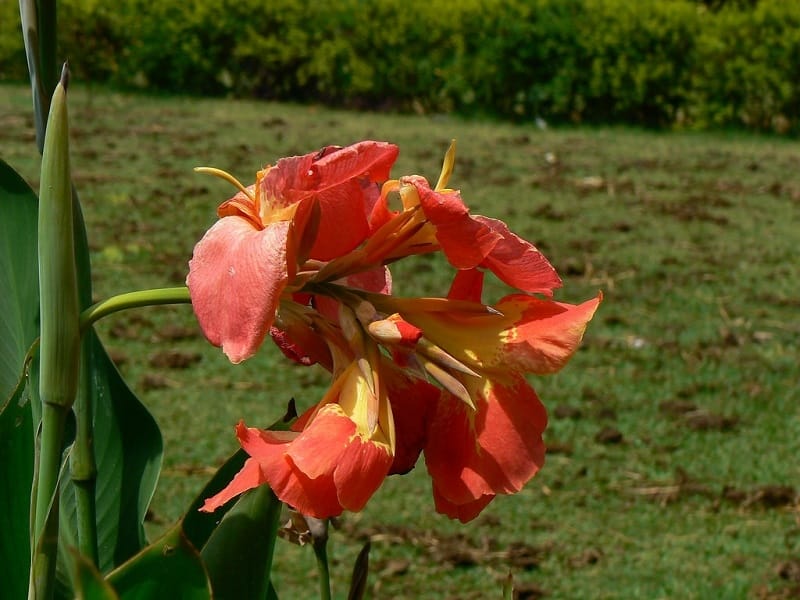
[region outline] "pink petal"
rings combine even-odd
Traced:
[[[287,452],[288,456],[301,472],[313,479],[327,473],[332,474],[350,438],[356,435],[356,424],[346,416],[338,406],[334,404],[324,405],[295,441]]]
[[[498,234],[501,238],[484,260],[481,266],[488,268],[505,283],[522,291],[530,293],[541,293],[552,297],[552,290],[561,286],[562,282],[555,270],[546,258],[535,246],[512,233],[502,221],[481,216],[477,216],[473,218]]]
[[[377,268],[351,275],[349,275],[344,279],[347,286],[375,293],[384,294],[391,294],[392,286],[392,278],[388,267],[382,266]]]
[[[350,441],[341,457],[334,471],[334,482],[337,490],[339,502],[345,509],[356,512],[362,510],[368,501],[383,482],[387,475],[393,459],[385,445],[375,444],[356,435]]]
[[[343,509],[337,498],[336,488],[331,474],[323,474],[314,478],[310,477],[295,465],[288,456],[294,445],[303,434],[292,431],[271,431],[245,427],[241,422],[236,431],[242,446],[259,464],[263,481],[268,484],[280,500],[292,506],[302,513],[319,518],[325,518],[341,514]]]
[[[237,363],[253,355],[262,343],[272,324],[281,294],[289,279],[288,262],[291,257],[286,245],[291,223],[285,221],[273,223],[265,229],[257,229],[247,220],[237,217],[224,217],[217,222],[196,245],[189,266],[187,281],[191,296],[193,307],[203,332],[212,344],[220,346],[232,362]]]

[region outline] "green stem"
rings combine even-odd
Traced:
[[[96,506],[96,498],[95,494],[97,470],[93,442],[93,402],[91,385],[89,380],[92,358],[93,336],[83,336],[81,352],[81,370],[78,393],[74,407],[76,419],[76,435],[70,459],[71,476],[75,489],[78,548],[81,554],[97,567],[98,557]]]
[[[327,552],[327,544],[328,540],[327,535],[320,539],[314,539],[313,547],[317,563],[319,579],[320,600],[331,600],[331,593],[330,576]]]
[[[118,295],[97,303],[86,309],[80,314],[80,329],[83,334],[93,323],[106,316],[124,310],[141,307],[170,304],[191,303],[188,287],[175,287],[173,288],[162,288],[125,293]]]
[[[57,490],[62,460],[63,438],[67,417],[71,408],[61,405],[45,403],[42,409],[41,450],[39,455],[38,476],[36,487],[35,511],[33,535],[33,559],[31,567],[31,590],[28,597],[45,599],[53,597],[58,543],[58,521]]]

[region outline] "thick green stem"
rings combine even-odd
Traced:
[[[330,576],[327,552],[327,544],[328,540],[327,535],[322,539],[314,539],[313,547],[316,559],[318,570],[320,597],[321,600],[331,600],[331,594]]]
[[[57,491],[62,460],[64,430],[70,408],[60,405],[45,403],[42,409],[41,450],[39,454],[38,477],[36,484],[35,512],[32,537],[33,543],[29,598],[43,599],[52,598],[54,590],[58,542],[58,495]]]
[[[83,311],[80,317],[80,326],[81,332],[85,332],[87,328],[100,319],[111,314],[124,310],[141,307],[157,305],[191,303],[188,287],[175,287],[173,288],[162,288],[132,292],[121,294],[95,304]]]
[[[95,488],[97,472],[94,449],[92,388],[89,381],[90,373],[92,345],[92,336],[84,336],[81,349],[81,373],[78,393],[74,407],[76,419],[76,435],[70,459],[71,478],[75,487],[78,548],[81,554],[96,566],[98,561],[98,554]]]

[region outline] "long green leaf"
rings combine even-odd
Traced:
[[[0,159],[0,401],[2,405],[0,420],[0,488],[7,491],[0,494],[0,562],[3,566],[3,597],[12,600],[26,597],[30,556],[29,518],[30,512],[29,492],[32,484],[34,446],[30,394],[24,375],[27,352],[38,336],[37,215],[37,198],[27,183],[8,165]]]
[[[199,512],[199,508],[203,505],[205,500],[221,491],[233,478],[238,471],[242,468],[248,456],[243,450],[239,449],[225,461],[191,503],[183,519],[184,527],[187,536],[196,548],[203,548],[214,530],[227,512],[233,507],[233,503],[228,503],[212,513]],[[297,413],[294,398],[287,403],[286,411],[283,416],[268,427],[269,430],[288,430],[297,418]]]
[[[0,401],[8,399],[17,386],[27,351],[38,336],[39,328],[38,319],[37,222],[38,202],[36,196],[24,180],[4,161],[0,160]]]
[[[125,561],[145,546],[144,518],[158,479],[163,448],[159,429],[149,411],[141,404],[122,379],[97,337],[92,333],[92,380],[95,429],[94,440],[98,471],[96,494],[99,563],[98,567],[105,572]],[[75,491],[71,482],[67,482],[62,490],[62,536],[64,547],[77,545],[77,535],[75,528]]]
[[[77,553],[73,553],[74,567],[75,595],[76,600],[120,600],[116,592],[113,588],[87,559]]]
[[[95,441],[99,475],[97,485],[98,534],[100,549],[100,569],[107,571],[137,553],[146,543],[143,525],[145,514],[157,482],[163,447],[159,428],[148,411],[127,386],[94,333],[90,331],[92,354],[91,386],[94,399]],[[27,351],[38,336],[38,293],[36,240],[38,203],[35,195],[20,176],[6,162],[0,161],[0,395],[4,402],[16,393]],[[87,306],[91,298],[88,245],[80,211],[76,209],[76,257],[82,305]],[[24,548],[29,544],[27,530],[29,507],[27,494],[0,494],[0,514],[17,524],[25,525]],[[69,546],[76,545],[74,490],[71,483],[65,482],[62,499],[62,559]],[[32,415],[32,401],[21,406],[21,416],[29,425],[27,436],[9,436],[7,444],[17,443],[14,452],[21,456],[33,457],[33,427],[38,418],[38,410]],[[15,528],[5,528],[0,537],[0,557],[5,551],[28,559],[19,540],[11,542]],[[13,465],[4,450],[0,464],[0,476],[4,476]],[[29,474],[26,481],[16,482],[8,489],[30,490],[31,478]],[[8,572],[17,573],[27,592],[27,568]],[[60,573],[62,584],[70,581],[64,561]],[[31,398],[37,398],[36,389],[30,389]],[[13,586],[10,576],[3,586]],[[34,379],[38,365],[33,363]]]
[[[213,513],[200,512],[199,509],[203,504],[206,498],[213,496],[225,487],[242,467],[248,456],[244,450],[240,449],[230,456],[226,461],[216,472],[193,501],[186,513],[183,520],[184,530],[188,538],[195,547],[200,548],[204,546],[222,518],[233,505],[232,503],[227,504]]]
[[[6,491],[0,495],[0,564],[7,575],[3,579],[3,597],[12,600],[26,598],[30,563],[29,515],[30,507],[29,493],[33,477],[33,433],[26,378],[22,376],[17,387],[0,412],[0,489]]]
[[[281,514],[282,504],[267,485],[262,485],[245,493],[224,517],[202,550],[202,557],[208,570],[215,596],[221,599],[231,599],[246,598],[256,600],[265,600],[270,592],[270,575],[275,542]]]
[[[121,600],[151,600],[155,598],[179,598],[183,600],[207,600],[211,598],[209,582],[200,557],[183,532],[182,522],[178,522],[161,538],[113,572],[106,579],[115,589]]]

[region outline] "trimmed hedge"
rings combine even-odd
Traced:
[[[800,131],[800,3],[775,0],[718,3],[715,11],[693,0],[344,0],[308,3],[295,0],[159,0],[60,0],[61,54],[69,57],[76,78],[120,86],[197,94],[229,94],[367,108],[485,113],[524,120],[537,116],[556,122],[622,122],[652,126],[709,127],[742,126],[758,130]],[[0,29],[0,79],[25,80],[25,65],[15,1],[0,5],[0,22],[13,25]]]

